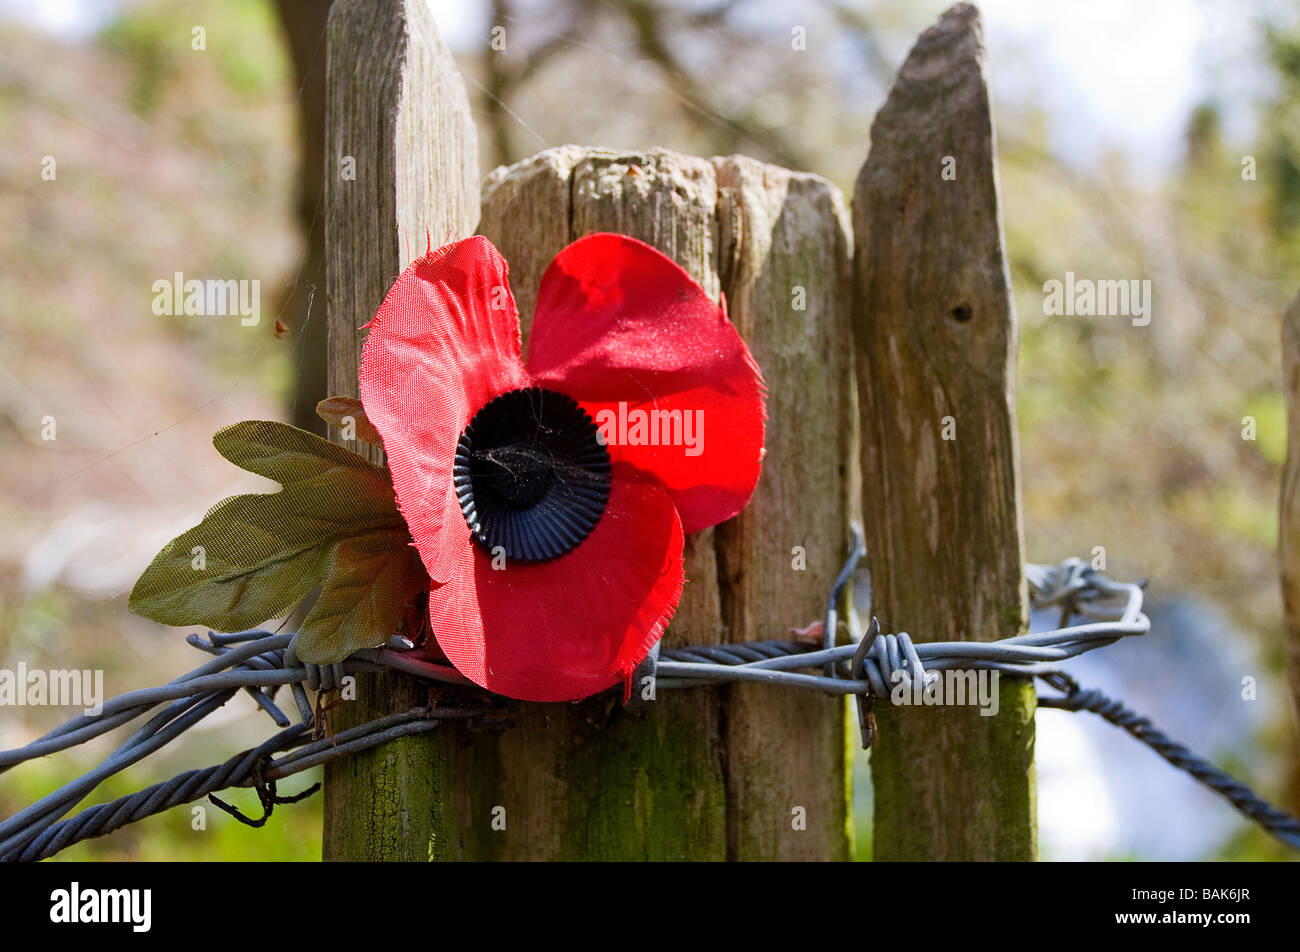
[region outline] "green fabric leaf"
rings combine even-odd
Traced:
[[[388,493],[391,497],[391,486],[383,470],[352,451],[302,429],[278,422],[253,420],[236,423],[219,430],[213,437],[213,444],[223,456],[241,468],[284,484],[324,473],[332,469],[342,468],[372,475],[378,482],[389,486]]]
[[[215,505],[197,526],[168,543],[135,584],[128,603],[133,612],[168,625],[201,625],[220,631],[242,630],[282,615],[299,602],[324,575],[337,542],[383,529],[406,532],[386,472],[354,453],[295,427],[267,421],[249,421],[224,428],[214,436],[214,445],[228,459],[247,470],[282,482],[279,493],[232,496]]]
[[[301,660],[319,664],[341,661],[356,650],[382,645],[398,627],[408,604],[429,582],[407,531],[403,529],[382,530],[342,540],[334,547],[322,593],[300,628],[296,649]]]

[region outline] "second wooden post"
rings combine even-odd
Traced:
[[[1016,329],[1001,227],[992,119],[979,17],[973,6],[960,3],[919,38],[873,126],[871,153],[857,181],[854,201],[857,364],[861,405],[863,505],[875,613],[889,631],[907,631],[918,641],[998,639],[1023,633],[1027,623],[1021,532],[1014,388]],[[883,860],[1025,860],[1035,858],[1034,688],[1024,680],[1001,678],[998,714],[984,717],[976,706],[876,706],[881,723],[871,761],[875,797],[874,856]]]

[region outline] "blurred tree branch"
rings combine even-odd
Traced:
[[[746,143],[759,147],[771,161],[793,169],[807,169],[811,163],[805,151],[790,142],[777,130],[770,128],[757,119],[752,111],[732,112],[714,101],[690,72],[673,53],[667,38],[669,30],[665,6],[653,0],[602,0],[610,7],[620,12],[634,29],[639,50],[645,57],[658,66],[669,89],[692,121],[698,125],[704,119],[723,130],[719,152],[736,152]],[[697,13],[684,21],[687,28],[720,23],[737,4],[732,0]]]
[[[292,422],[300,427],[324,436],[325,426],[315,412],[317,402],[326,397],[326,325],[323,319],[311,320],[317,286],[323,289],[324,223],[320,218],[324,197],[325,154],[324,145],[326,59],[324,38],[331,0],[276,0],[276,7],[295,67],[298,88],[297,105],[300,121],[301,162],[299,172],[298,217],[304,240],[302,263],[283,310],[294,341],[295,376],[292,393]],[[324,296],[322,291],[319,313],[323,314]]]
[[[517,66],[512,66],[502,50],[495,50],[489,42],[483,49],[485,70],[488,80],[485,92],[487,120],[490,129],[496,164],[508,164],[518,157],[515,149],[511,119],[506,107],[506,100],[519,87],[530,79],[557,54],[576,45],[581,35],[582,16],[590,11],[585,0],[577,0],[572,6],[565,29],[549,37],[522,59]],[[492,25],[502,25],[516,21],[510,0],[491,0]]]
[[[715,143],[714,150],[725,153],[752,149],[762,153],[762,157],[792,168],[807,168],[812,165],[810,155],[776,129],[762,122],[752,110],[737,111],[722,104],[674,51],[674,36],[678,31],[708,30],[723,24],[745,0],[726,0],[698,10],[678,12],[659,0],[558,0],[551,9],[562,14],[565,26],[516,58],[486,43],[482,54],[487,79],[484,105],[496,164],[506,164],[524,157],[518,153],[507,102],[546,65],[571,48],[587,46],[583,41],[603,15],[630,28],[636,49],[660,74],[668,91],[692,124],[709,130]],[[491,0],[491,21],[494,26],[520,22],[514,0]]]

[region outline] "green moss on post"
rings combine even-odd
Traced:
[[[323,855],[328,859],[371,861],[425,861],[433,858],[442,845],[436,834],[440,822],[437,809],[445,783],[446,745],[449,738],[440,729],[432,733],[403,738],[385,746],[333,762],[326,766]],[[330,712],[335,731],[396,711],[424,706],[428,689],[423,683],[407,675],[365,674],[357,678],[357,699]]]
[[[1021,679],[1001,678],[999,688],[999,713],[983,718],[975,707],[895,707],[877,704],[878,738],[871,754],[875,814],[874,859],[981,860],[1024,860],[1036,856],[1036,788],[1034,780],[1035,695],[1032,684]],[[942,784],[945,778],[969,777],[959,797]]]
[[[613,709],[606,697],[572,705],[527,705],[509,730],[494,736],[457,729],[448,761],[452,794],[447,803],[449,822],[440,825],[448,838],[445,858],[477,860],[720,860],[726,857],[725,787],[717,752],[717,694],[701,691],[709,697],[665,696],[646,717],[635,717]]]

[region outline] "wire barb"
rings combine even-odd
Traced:
[[[299,802],[320,789],[318,783],[295,795],[279,796],[276,781],[309,768],[436,728],[448,718],[498,729],[512,714],[450,666],[409,656],[402,642],[357,652],[339,665],[306,665],[296,657],[292,635],[252,631],[186,639],[213,658],[193,671],[162,686],[129,692],[107,701],[99,714],[78,716],[22,748],[0,752],[0,771],[83,743],[145,715],[153,714],[97,767],[0,823],[0,862],[44,860],[75,843],[205,796],[243,824],[260,827],[270,819],[275,805]],[[1084,689],[1057,667],[1060,662],[1125,638],[1147,634],[1151,624],[1142,610],[1144,583],[1115,583],[1077,558],[1054,565],[1026,564],[1025,574],[1034,608],[1060,607],[1059,628],[990,642],[913,642],[906,632],[884,633],[876,617],[862,633],[855,612],[849,612],[850,644],[836,645],[839,602],[864,552],[861,529],[855,522],[848,556],[827,599],[822,646],[801,641],[765,641],[659,650],[644,670],[664,689],[747,682],[855,696],[864,749],[871,746],[877,731],[872,706],[900,681],[926,686],[944,670],[990,670],[1021,677],[1038,677],[1059,693],[1039,696],[1040,707],[1090,711],[1119,726],[1171,763],[1228,799],[1238,810],[1288,845],[1300,849],[1300,822],[1266,803],[1241,783],[1162,734],[1146,719],[1098,691]],[[60,819],[103,781],[175,739],[242,690],[282,728],[266,742],[213,767],[189,771],[133,794]],[[433,681],[469,687],[463,707],[428,706],[385,716],[324,737],[304,685],[317,692],[339,688],[348,674],[395,669]],[[253,819],[213,794],[233,787],[253,787],[264,815]],[[301,721],[293,725],[272,699],[275,689],[289,685]]]
[[[255,819],[249,817],[237,807],[222,800],[213,793],[208,793],[208,800],[213,804],[245,825],[256,828],[264,826],[271,816],[276,804],[290,804],[300,802],[321,789],[321,783],[317,782],[299,793],[287,796],[279,796],[275,779],[267,780],[263,775],[263,768],[270,755],[264,755],[255,760],[253,765],[254,781],[254,788],[262,807],[263,813],[262,817]]]

